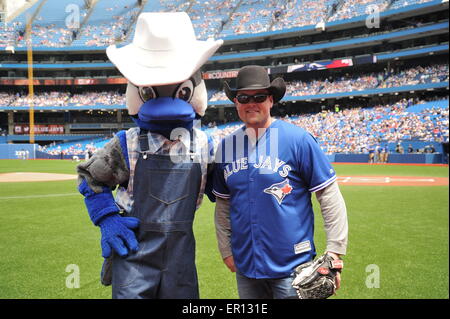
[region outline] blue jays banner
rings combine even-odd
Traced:
[[[330,69],[335,68],[354,66],[353,65],[353,63],[352,59],[339,59],[337,60],[322,62],[305,63],[289,66],[288,65],[287,72],[309,71],[316,70]]]

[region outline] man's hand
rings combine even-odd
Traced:
[[[340,287],[341,281],[341,273],[339,272],[336,273],[335,282],[336,289],[337,291]],[[328,251],[327,254],[333,257],[334,260],[336,260],[340,259],[340,255],[333,252]]]
[[[231,272],[236,272],[236,269],[234,264],[234,260],[233,256],[229,256],[223,259],[223,260],[225,264]]]

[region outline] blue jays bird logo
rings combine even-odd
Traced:
[[[289,194],[290,194],[293,189],[291,185],[289,183],[288,179],[285,179],[284,181],[274,184],[264,190],[265,193],[273,195],[276,199],[280,205],[285,197]]]

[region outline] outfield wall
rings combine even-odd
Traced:
[[[73,155],[51,155],[37,150],[37,144],[0,144],[0,159],[23,159],[24,157],[30,159],[73,159]],[[447,164],[448,160],[447,155],[441,153],[425,154],[402,154],[390,153],[388,159],[388,163],[405,163],[428,164]],[[369,154],[333,154],[327,156],[330,162],[360,163],[368,163],[369,159]],[[82,155],[78,158],[85,159]]]
[[[447,156],[441,153],[425,154],[395,154],[389,153],[388,159],[388,163],[405,163],[428,164],[447,164],[448,162]],[[368,163],[369,159],[369,154],[332,154],[327,156],[330,162],[359,163]]]
[[[0,144],[0,159],[36,159],[36,152],[38,145],[36,144]]]

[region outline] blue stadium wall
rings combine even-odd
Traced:
[[[74,155],[51,155],[37,150],[37,144],[0,144],[0,159],[22,159],[22,151],[28,151],[28,159],[72,159]],[[429,154],[394,154],[390,153],[389,156],[388,163],[395,163],[438,164],[447,164],[448,160],[446,155],[441,153]],[[333,154],[327,156],[330,162],[345,163],[368,163],[369,158],[368,154]],[[78,156],[82,159],[83,159],[83,156]]]
[[[24,152],[28,151],[27,158],[30,159],[36,159],[36,151],[39,145],[35,144],[0,144],[0,159],[23,159],[23,152]]]
[[[389,154],[388,163],[409,164],[448,164],[448,158],[443,154]],[[343,163],[368,163],[369,159],[369,154],[333,154],[327,156],[330,162]]]

